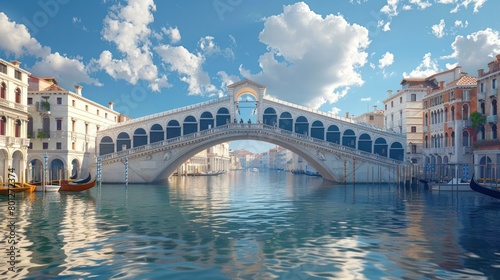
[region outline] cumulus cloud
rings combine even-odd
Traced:
[[[474,13],[477,13],[487,0],[436,0],[437,3],[442,4],[455,4],[455,7],[449,12],[453,13],[457,13],[460,9],[462,7],[467,9],[470,4],[473,4],[473,9]]]
[[[431,27],[432,31],[432,34],[436,36],[438,38],[442,38],[444,35],[445,24],[445,20],[443,19],[441,19],[439,23],[440,24],[436,24]]]
[[[0,38],[2,38],[0,41],[0,48],[4,50],[8,54],[13,54],[17,58],[27,55],[38,57],[43,57],[48,55],[52,50],[48,47],[44,47],[34,38],[30,34],[26,26],[22,24],[18,24],[14,21],[10,21],[8,17],[4,12],[0,12]]]
[[[456,20],[454,24],[455,27],[466,28],[468,25],[468,21],[466,20],[465,22],[460,20]]]
[[[222,55],[227,58],[231,58],[230,59],[234,58],[234,52],[229,48],[222,49],[215,43],[214,38],[215,37],[210,36],[206,36],[202,38],[201,38],[198,43],[199,47],[203,53],[207,56],[216,55]]]
[[[490,61],[493,60],[496,54],[500,53],[500,37],[499,32],[488,27],[487,29],[478,31],[465,36],[457,36],[451,46],[453,50],[452,55],[442,57],[448,59],[452,58],[457,60],[458,65],[462,66],[465,72],[474,72],[481,68],[485,68]]]
[[[407,78],[411,77],[412,78],[424,78],[432,75],[440,71],[439,70],[438,64],[436,60],[432,59],[431,54],[432,53],[426,53],[423,58],[422,62],[413,70],[409,73],[404,72],[403,77]]]
[[[115,58],[112,52],[108,50],[103,51],[98,59],[94,61],[100,70],[104,70],[107,74],[116,79],[123,79],[135,85],[139,80],[144,80],[148,82],[150,87],[153,91],[159,91],[161,87],[165,87],[169,86],[166,75],[158,75],[157,67],[153,64],[149,38],[152,33],[148,26],[154,19],[152,14],[157,8],[152,0],[129,0],[126,6],[118,4],[112,7],[104,20],[104,25],[102,35],[104,39],[115,44],[117,49],[120,53],[121,58]]]
[[[175,44],[181,41],[181,35],[179,30],[177,27],[173,28],[172,27],[168,28],[163,27],[161,30],[162,30],[162,32],[170,38],[170,44]]]
[[[346,95],[350,86],[361,86],[364,82],[357,69],[367,63],[367,54],[364,50],[369,46],[368,29],[355,24],[349,24],[341,15],[328,15],[324,18],[309,9],[307,4],[302,2],[284,7],[283,13],[269,17],[265,20],[264,27],[259,36],[260,41],[266,45],[269,51],[259,56],[260,73],[253,74],[242,66],[240,66],[240,74],[246,78],[254,80],[267,86],[269,94],[284,100],[292,100],[299,104],[317,108],[328,102],[332,103]]]
[[[393,64],[394,60],[394,56],[392,53],[388,52],[386,52],[379,61],[379,65],[377,66],[381,69],[385,69],[384,68]]]
[[[391,17],[397,16],[398,14],[398,10],[397,12],[399,0],[387,0],[387,4],[382,7],[380,11],[381,12],[386,14]]]
[[[433,5],[427,1],[421,0],[410,0],[409,3],[416,5],[419,9],[423,10]]]

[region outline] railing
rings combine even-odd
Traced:
[[[488,96],[491,98],[496,97],[497,95],[498,89],[494,88],[496,89],[492,89],[488,92]]]
[[[15,137],[7,137],[7,141],[9,146],[15,146],[19,147],[23,146],[24,147],[28,147],[30,142],[30,140],[25,138]]]
[[[481,93],[477,93],[477,99],[480,100],[485,100],[485,93],[483,92],[479,92]]]
[[[489,115],[491,116],[487,116],[487,122],[490,123],[497,123],[498,120],[498,116],[496,115]]]
[[[201,141],[205,139],[230,134],[245,134],[254,133],[260,135],[267,135],[289,142],[294,140],[301,141],[333,150],[349,157],[356,156],[360,158],[381,164],[396,165],[402,164],[402,161],[397,160],[349,147],[334,143],[293,132],[272,126],[261,124],[229,124],[214,128],[157,142],[138,147],[128,149],[113,153],[100,156],[103,162],[109,160],[131,155],[142,152],[175,144],[179,144],[190,145],[189,141],[196,138]]]

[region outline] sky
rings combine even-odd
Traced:
[[[275,98],[343,116],[348,112],[352,116],[363,114],[377,106],[381,110],[388,90],[398,91],[403,77],[425,77],[460,65],[463,71],[475,75],[500,53],[500,22],[498,16],[500,0],[338,0],[334,1],[312,0],[303,1],[225,0],[196,1],[192,0],[101,0],[97,1],[51,0],[32,1],[32,5],[16,0],[0,0],[0,59],[21,61],[21,67],[38,76],[55,77],[62,87],[73,91],[76,84],[83,86],[83,96],[104,105],[114,101],[115,110],[135,118],[214,99],[226,95],[226,86],[246,78],[267,86],[267,94]]]

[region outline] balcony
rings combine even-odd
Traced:
[[[498,116],[497,115],[493,115],[491,116],[487,116],[487,122],[491,124],[493,124],[497,123],[498,119]]]
[[[38,131],[36,137],[36,138],[45,139],[49,139],[50,137],[50,133],[49,131],[45,131],[42,129],[38,129]]]
[[[448,154],[450,155],[455,154],[455,147],[445,147],[443,152],[445,153],[443,154]]]
[[[30,142],[30,140],[28,139],[17,137],[7,137],[7,141],[9,146],[17,148],[22,147],[28,147]]]
[[[36,102],[36,106],[37,112],[50,112],[51,107],[50,103],[46,101],[41,101],[43,102]]]
[[[472,154],[472,147],[464,146],[466,147],[462,147],[463,149],[463,154]]]
[[[500,140],[498,139],[493,139],[489,140],[480,140],[476,141],[475,145],[478,147],[494,147],[498,148],[500,145]]]
[[[488,96],[491,98],[495,97],[497,96],[498,90],[497,88],[493,89],[492,89],[488,92]]]
[[[448,128],[454,128],[455,126],[455,121],[448,121],[447,124]]]
[[[479,92],[481,93],[477,93],[477,98],[479,101],[483,100],[484,102],[485,98],[485,93],[483,92]]]

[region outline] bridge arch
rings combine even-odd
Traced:
[[[122,132],[118,134],[116,143],[117,143],[116,151],[118,152],[123,150],[130,149],[131,145],[131,140],[129,134],[126,132]]]
[[[194,116],[190,115],[185,117],[183,122],[182,129],[183,127],[182,134],[183,135],[185,135],[197,132],[198,130],[198,122],[196,118]]]
[[[356,148],[356,136],[355,132],[351,129],[347,129],[343,132],[342,139],[342,145],[353,148]]]
[[[166,139],[169,139],[181,136],[181,128],[180,123],[176,120],[171,120],[167,123],[166,132]]]
[[[265,109],[263,113],[263,124],[275,126],[278,122],[277,114],[275,109],[271,107],[269,107]]]
[[[153,124],[150,128],[149,135],[149,139],[150,139],[149,143],[154,143],[158,142],[163,141],[165,137],[165,133],[163,127],[159,124]]]
[[[225,125],[231,122],[231,115],[228,108],[224,107],[222,107],[217,110],[216,119],[216,124],[217,128],[219,126]]]
[[[132,146],[135,147],[143,146],[148,144],[148,135],[145,129],[143,128],[138,128],[134,130],[132,142]]]
[[[279,119],[279,128],[284,129],[289,131],[293,131],[293,119],[291,113],[287,112],[282,112]]]
[[[294,132],[299,134],[308,135],[309,135],[309,123],[307,118],[303,116],[299,116],[295,121],[295,127]]]
[[[200,117],[200,131],[206,130],[214,127],[214,118],[211,112],[206,111],[202,113]]]

